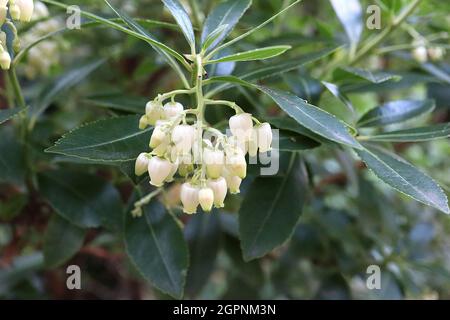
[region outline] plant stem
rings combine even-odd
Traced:
[[[203,93],[203,64],[202,55],[197,55],[195,64],[196,76],[195,84],[196,95],[197,109],[196,107],[197,113],[197,131],[198,149],[197,160],[199,164],[203,163],[202,147],[203,132],[204,116],[204,109],[205,103]],[[202,178],[204,178],[205,170],[204,166],[202,166]]]
[[[14,66],[11,66],[11,67],[8,72],[8,74],[13,91],[18,104],[20,105],[18,106],[22,108],[26,107],[26,103],[24,98],[22,92],[17,76]]]
[[[415,10],[422,0],[414,0],[408,7],[401,12],[399,16],[395,17],[390,25],[389,25],[379,34],[375,37],[368,43],[358,52],[356,54],[353,59],[350,60],[349,65],[353,65],[358,62],[369,53],[377,46],[393,31],[400,25],[401,25],[406,18]]]

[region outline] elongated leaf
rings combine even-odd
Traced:
[[[166,7],[171,13],[180,27],[189,44],[192,46],[195,46],[195,37],[193,27],[191,22],[189,16],[184,8],[178,0],[162,0],[162,1]]]
[[[354,108],[351,102],[347,96],[343,93],[341,91],[339,87],[334,84],[323,81],[322,82],[322,83],[325,87],[331,94],[342,102],[350,111],[354,112]]]
[[[91,105],[115,110],[120,111],[137,114],[143,114],[145,111],[145,106],[148,98],[127,95],[125,94],[116,94],[112,95],[102,95],[89,97],[84,101]]]
[[[2,110],[4,109],[0,109],[0,124],[4,123],[5,121],[9,120],[14,117],[18,115],[22,112],[28,108],[21,108],[17,107],[17,108],[8,109]]]
[[[313,149],[320,146],[321,144],[305,136],[297,134],[293,134],[292,132],[286,131],[279,131],[279,147],[278,147],[280,151],[295,152],[305,150]]]
[[[83,228],[103,226],[114,231],[118,231],[122,223],[123,211],[120,195],[114,187],[100,178],[94,175],[78,172],[64,171],[63,170],[46,172],[39,176],[39,187],[42,194],[59,215],[68,220],[75,225]]]
[[[433,100],[428,99],[426,100],[401,100],[389,102],[371,110],[361,117],[357,124],[361,127],[369,127],[382,126],[394,123],[402,122],[432,111],[435,107],[435,104]]]
[[[53,81],[48,85],[44,89],[39,95],[36,100],[32,103],[30,111],[32,118],[35,120],[54,100],[71,88],[75,86],[82,81],[101,65],[106,61],[102,59],[90,63],[83,66],[79,66],[65,73]]]
[[[124,234],[126,250],[131,260],[143,276],[157,288],[175,298],[181,298],[183,295],[183,290],[188,264],[188,249],[181,230],[178,224],[166,211],[163,205],[157,201],[153,201],[144,208],[142,217],[134,219],[131,215],[127,215]]]
[[[445,123],[443,124],[433,125],[429,126],[410,129],[403,130],[399,130],[388,132],[366,137],[367,140],[376,141],[399,142],[409,142],[426,141],[450,137],[450,123]]]
[[[14,184],[18,186],[23,186],[25,181],[26,165],[24,155],[23,147],[17,139],[16,134],[11,126],[5,126],[0,126],[0,182],[6,182]]]
[[[342,122],[332,115],[310,104],[296,96],[280,90],[271,89],[266,87],[258,86],[259,89],[271,97],[280,107],[283,110],[300,124],[315,133],[335,142],[357,148],[361,148],[360,144],[351,136],[344,123]]]
[[[189,296],[193,297],[197,295],[208,281],[211,274],[214,268],[215,261],[219,250],[221,232],[220,234],[219,214],[222,214],[216,210],[210,213],[199,213],[191,218],[185,228],[185,236],[188,242],[189,248],[189,256],[190,260],[186,283],[186,292]]]
[[[148,149],[148,144],[151,134],[152,128],[141,130],[138,128],[139,116],[135,115],[107,119],[90,123],[76,129],[68,133],[56,142],[55,146],[46,149],[46,152],[55,153],[92,160],[111,162],[118,161],[127,161],[135,159],[140,152]]]
[[[320,142],[325,143],[329,141],[316,134],[298,123],[297,121],[290,117],[268,117],[264,119],[275,127],[281,130],[286,131],[297,133],[297,134],[308,137],[316,142]]]
[[[305,197],[307,183],[304,168],[298,155],[292,154],[290,163],[287,174],[282,177],[261,177],[256,179],[252,184],[241,206],[239,213],[239,229],[244,260],[248,261],[262,256],[284,243],[293,233],[296,225],[301,214]]]
[[[202,46],[202,50],[206,50],[205,51],[225,32],[228,25],[225,24],[220,26],[209,35],[205,40]]]
[[[217,5],[210,13],[205,21],[203,28],[201,37],[202,45],[204,45],[209,35],[215,30],[222,26],[226,25],[226,27],[217,39],[215,39],[209,47],[211,49],[215,47],[223,41],[231,32],[240,19],[250,6],[252,2],[251,0],[228,0]]]
[[[290,59],[280,62],[276,63],[272,63],[266,66],[260,66],[254,69],[239,73],[235,76],[247,81],[252,81],[261,80],[288,72],[299,68],[304,65],[315,61],[330,54],[338,48],[336,47],[325,49],[299,57]],[[223,91],[236,85],[236,83],[225,83],[212,90],[209,94],[213,95]],[[228,82],[226,80],[222,79],[224,82]],[[213,79],[210,80],[214,81]]]
[[[230,62],[233,61],[243,61],[262,60],[272,58],[282,54],[286,51],[292,47],[288,46],[270,46],[272,47],[267,47],[234,54],[220,58],[216,60],[212,60],[207,63],[211,63]]]
[[[448,206],[446,195],[435,181],[404,160],[396,155],[377,147],[372,147],[366,146],[366,148],[361,150],[355,150],[361,158],[373,172],[376,176],[395,189],[404,194],[414,199],[444,212],[450,214],[450,210]]]
[[[364,69],[350,67],[346,67],[342,69],[346,72],[373,83],[377,84],[385,82],[392,79],[397,80],[401,78],[401,77],[395,74],[387,72],[377,72],[371,71]]]
[[[363,23],[362,19],[363,17],[362,8],[359,0],[330,0],[334,10],[344,28],[347,35],[352,46],[356,45],[358,43],[362,33],[363,27]]]
[[[63,264],[68,260],[82,247],[85,235],[85,230],[72,224],[68,221],[57,215],[53,215],[49,223],[45,234],[43,251],[44,255],[44,262],[47,267],[54,268]]]

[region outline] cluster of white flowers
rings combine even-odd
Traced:
[[[427,47],[423,45],[419,45],[421,46],[417,46],[412,52],[412,55],[415,60],[421,63],[424,63],[428,61],[428,60],[437,61],[441,60],[445,55],[445,49],[441,47],[437,46]]]
[[[53,39],[48,39],[37,44],[30,49],[27,56],[27,63],[25,66],[25,75],[30,79],[32,79],[39,75],[47,75],[51,67],[52,66],[58,64],[60,60],[60,46],[58,41]],[[35,26],[21,36],[22,43],[26,46],[34,42],[38,39],[61,28],[63,25],[61,21],[55,18],[49,19],[49,12],[47,6],[38,0],[35,4],[35,9],[33,14],[32,21],[37,21]]]
[[[148,153],[141,153],[138,157],[135,164],[135,173],[139,176],[148,172],[151,184],[157,187],[162,187],[164,183],[173,181],[176,173],[183,178],[180,195],[184,213],[195,214],[199,205],[206,212],[211,211],[213,206],[219,208],[223,207],[225,198],[228,192],[235,194],[240,192],[240,186],[247,173],[246,153],[254,157],[258,152],[263,153],[267,152],[271,149],[272,137],[272,130],[268,123],[260,123],[248,113],[244,113],[239,109],[237,113],[229,119],[229,126],[228,135],[201,122],[198,115],[194,123],[188,125],[187,118],[188,114],[197,114],[195,109],[184,109],[183,105],[173,100],[163,105],[159,97],[147,103],[146,113],[140,120],[140,128],[143,129],[150,125],[155,126],[149,144],[152,151]]]
[[[15,27],[10,21],[8,17],[8,11],[11,18],[16,21],[29,22],[32,17],[34,9],[34,5],[33,0],[0,0],[0,28],[3,24],[8,23],[15,35],[13,46],[17,51],[18,45],[17,31]],[[7,44],[6,34],[2,31],[0,33],[0,67],[5,70],[9,69],[11,64],[11,57],[8,51]]]

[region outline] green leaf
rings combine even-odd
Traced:
[[[5,109],[0,109],[0,124],[1,124],[7,121],[16,116],[28,108],[21,108],[17,107],[19,108]]]
[[[215,260],[219,250],[221,233],[219,219],[220,211],[214,210],[210,213],[199,213],[191,217],[185,228],[185,234],[189,247],[189,254],[190,260],[186,283],[186,293],[191,297],[195,297],[201,290],[208,281],[210,276],[214,269]]]
[[[178,224],[171,215],[167,213],[163,205],[157,201],[153,201],[143,208],[143,216],[139,218],[134,218],[130,215],[127,215],[124,234],[126,250],[131,260],[143,276],[157,288],[175,298],[182,298],[186,274],[188,266],[188,249],[181,230]]]
[[[191,22],[189,16],[184,8],[178,0],[162,0],[162,1],[166,7],[171,13],[180,27],[186,39],[191,46],[191,47],[195,47],[195,37],[193,27]]]
[[[428,126],[410,129],[393,131],[365,137],[367,140],[376,141],[399,142],[409,142],[426,141],[450,137],[450,123],[441,124]]]
[[[343,93],[341,91],[339,87],[334,84],[323,81],[322,82],[322,83],[325,87],[331,94],[342,102],[350,111],[354,112],[354,108],[351,102],[347,96]]]
[[[206,47],[205,45],[206,41],[210,34],[211,34],[221,26],[227,25],[226,26],[220,36],[215,39],[209,47],[212,48],[216,47],[219,44],[229,35],[235,26],[250,6],[252,2],[251,0],[228,0],[217,5],[209,14],[204,24],[201,37],[202,46]]]
[[[357,68],[349,67],[345,67],[341,69],[341,70],[373,83],[377,84],[385,82],[389,80],[399,80],[401,77],[395,74],[387,72],[378,72],[370,71],[366,69]]]
[[[432,111],[435,107],[434,101],[430,99],[424,100],[400,100],[389,102],[373,109],[363,115],[357,123],[358,127],[371,127],[382,126],[390,124],[402,122]]]
[[[330,0],[332,6],[336,14],[344,28],[351,45],[354,47],[359,41],[363,30],[363,14],[361,5],[359,0]]]
[[[109,183],[94,175],[79,172],[63,170],[45,172],[39,175],[39,189],[43,195],[58,214],[75,225],[83,228],[98,227],[102,226],[117,232],[122,224],[123,210],[120,195],[116,189]]]
[[[105,108],[136,114],[143,114],[145,111],[145,106],[148,101],[148,98],[128,95],[124,94],[115,94],[113,95],[98,95],[89,97],[84,100],[84,102],[98,107]]]
[[[270,47],[260,48],[244,52],[242,52],[223,57],[215,60],[211,60],[206,63],[210,63],[208,64],[215,63],[225,62],[238,61],[245,61],[262,60],[272,58],[282,54],[291,48],[290,46],[272,46]]]
[[[248,190],[240,209],[239,214],[239,229],[244,260],[248,261],[263,256],[275,248],[283,244],[293,233],[296,225],[301,214],[307,190],[307,182],[305,170],[299,157],[297,154],[292,154],[289,166],[286,174],[281,177],[257,177]]]
[[[140,152],[147,150],[152,128],[148,128],[144,130],[138,129],[139,115],[133,115],[101,120],[87,124],[68,133],[56,142],[55,146],[46,149],[46,152],[61,154],[69,156],[82,158],[91,160],[111,162],[118,161],[127,161],[135,159]]]
[[[202,46],[202,50],[206,51],[214,42],[216,40],[225,32],[228,25],[221,25],[208,36],[205,40]]]
[[[23,186],[25,181],[26,165],[24,156],[23,147],[16,137],[16,135],[11,126],[1,126],[0,131],[0,182],[6,182],[15,184],[19,186]]]
[[[265,66],[258,66],[257,68],[240,73],[235,77],[248,81],[252,81],[261,80],[288,72],[299,68],[308,63],[313,62],[334,52],[338,47],[332,47],[312,53],[306,54],[303,56],[285,60],[277,63],[272,63]],[[231,83],[225,83],[219,86],[208,93],[211,96],[230,88],[238,84],[240,84],[223,78],[218,78],[214,77],[208,80],[211,82],[233,82]]]
[[[298,134],[304,136],[308,137],[317,142],[326,143],[329,141],[318,135],[301,125],[295,120],[289,117],[268,117],[264,119],[275,127],[285,131],[293,132]]]
[[[292,132],[281,130],[278,137],[279,145],[278,149],[281,151],[294,152],[313,149],[319,147],[321,144],[305,136],[297,134],[293,134]]]
[[[63,74],[44,87],[43,91],[38,96],[36,100],[31,104],[30,114],[32,118],[32,123],[34,123],[39,115],[44,112],[47,107],[49,107],[52,102],[62,94],[78,84],[82,81],[101,65],[106,61],[104,59],[100,59],[85,65],[79,66]]]
[[[367,147],[361,150],[355,150],[361,158],[377,177],[398,191],[414,199],[444,212],[450,214],[446,196],[442,190],[435,181],[404,160],[396,155],[377,147]]]
[[[280,107],[283,110],[300,124],[315,133],[335,142],[357,148],[361,148],[360,144],[350,134],[344,123],[332,115],[315,106],[309,104],[305,101],[294,95],[280,90],[271,89],[266,87],[258,86],[259,89],[271,97]]]
[[[44,240],[43,252],[45,265],[50,268],[54,268],[63,264],[68,260],[82,247],[86,231],[85,230],[74,225],[57,215],[53,215],[48,225]]]

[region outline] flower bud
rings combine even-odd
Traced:
[[[237,153],[228,154],[227,156],[226,163],[231,175],[234,175],[239,177],[243,180],[246,176],[247,165],[246,160],[243,154],[239,152],[235,152]]]
[[[444,57],[445,54],[445,50],[443,48],[439,47],[433,47],[428,50],[429,57],[430,55],[431,60],[435,61],[439,61],[440,60]]]
[[[259,151],[260,153],[264,153],[270,151],[273,138],[272,130],[270,124],[268,123],[261,123],[257,128],[257,139]]]
[[[212,189],[210,188],[202,188],[199,192],[199,202],[202,208],[205,212],[207,212],[211,211],[213,206],[214,200],[214,193]]]
[[[148,121],[149,125],[155,125],[158,120],[162,119],[163,115],[161,104],[153,101],[149,101],[146,105],[146,114]]]
[[[247,140],[249,139],[245,138],[241,137],[243,136],[231,136],[233,137],[229,137],[227,141],[228,145],[235,149],[239,149],[244,155],[248,152],[248,147],[249,145]]]
[[[3,70],[7,70],[10,68],[11,62],[11,58],[9,54],[6,50],[3,50],[0,54],[0,65]]]
[[[166,119],[173,119],[180,115],[183,111],[183,105],[177,102],[169,102],[164,105],[163,111]]]
[[[427,51],[426,47],[422,46],[419,46],[414,49],[412,53],[413,57],[417,62],[424,63],[427,61]]]
[[[140,176],[144,174],[148,169],[149,162],[150,158],[148,154],[144,153],[141,153],[137,158],[135,164],[135,175]]]
[[[165,123],[161,121],[158,121],[154,129],[151,137],[149,146],[153,149],[157,147],[162,143],[164,142],[164,141],[167,137],[167,135],[163,127],[163,126]]]
[[[229,125],[231,133],[235,136],[244,138],[246,140],[250,138],[252,133],[253,123],[251,114],[247,113],[243,113],[232,116],[229,120]]]
[[[226,180],[231,194],[236,194],[240,193],[240,186],[242,182],[242,179],[237,176],[229,176]]]
[[[150,124],[148,124],[148,120],[146,116],[147,115],[143,115],[143,117],[142,115],[139,121],[139,129],[144,130],[142,129],[148,128],[146,127]]]
[[[184,125],[179,125],[174,128],[171,135],[172,141],[175,145],[175,149],[178,153],[185,154],[190,152],[192,148],[194,140],[195,134],[195,128],[192,126],[182,124]]]
[[[20,9],[18,5],[14,3],[15,4],[10,4],[9,9],[10,14],[12,19],[15,20],[19,20],[21,14]]]
[[[214,206],[218,208],[220,208],[224,207],[224,202],[227,192],[227,184],[225,178],[221,177],[217,178],[219,179],[209,179],[207,182],[208,187],[212,189],[214,194]]]
[[[165,180],[167,182],[172,182],[174,179],[174,177],[177,171],[179,166],[178,163],[174,162],[176,163],[172,163],[172,166],[171,171],[168,176]]]
[[[41,2],[39,1],[38,1],[34,4],[33,19],[34,19],[38,20],[49,16],[49,12],[47,6]]]
[[[17,6],[19,7],[20,11],[20,21],[27,22],[31,21],[32,15],[33,15],[34,5],[33,0],[16,0],[17,2]]]
[[[208,177],[215,179],[215,178],[219,178],[221,175],[225,160],[224,152],[220,150],[214,150],[209,148],[205,148],[203,154],[203,162],[206,166],[206,170]]]
[[[188,214],[192,214],[196,213],[198,205],[199,205],[199,192],[198,188],[194,186],[190,183],[187,182],[181,185],[180,198],[183,205],[183,212]]]
[[[154,157],[153,157],[149,160],[148,169],[149,174],[150,178],[150,184],[151,184],[157,187],[161,187],[166,179],[169,175],[173,169],[172,164],[167,160],[156,156]]]
[[[248,152],[250,157],[254,157],[257,155],[258,147],[258,135],[257,128],[253,128],[251,137],[247,143],[248,147]]]
[[[5,6],[1,6],[0,9],[0,26],[4,24],[3,23],[6,21],[7,13],[7,9],[6,4]]]

